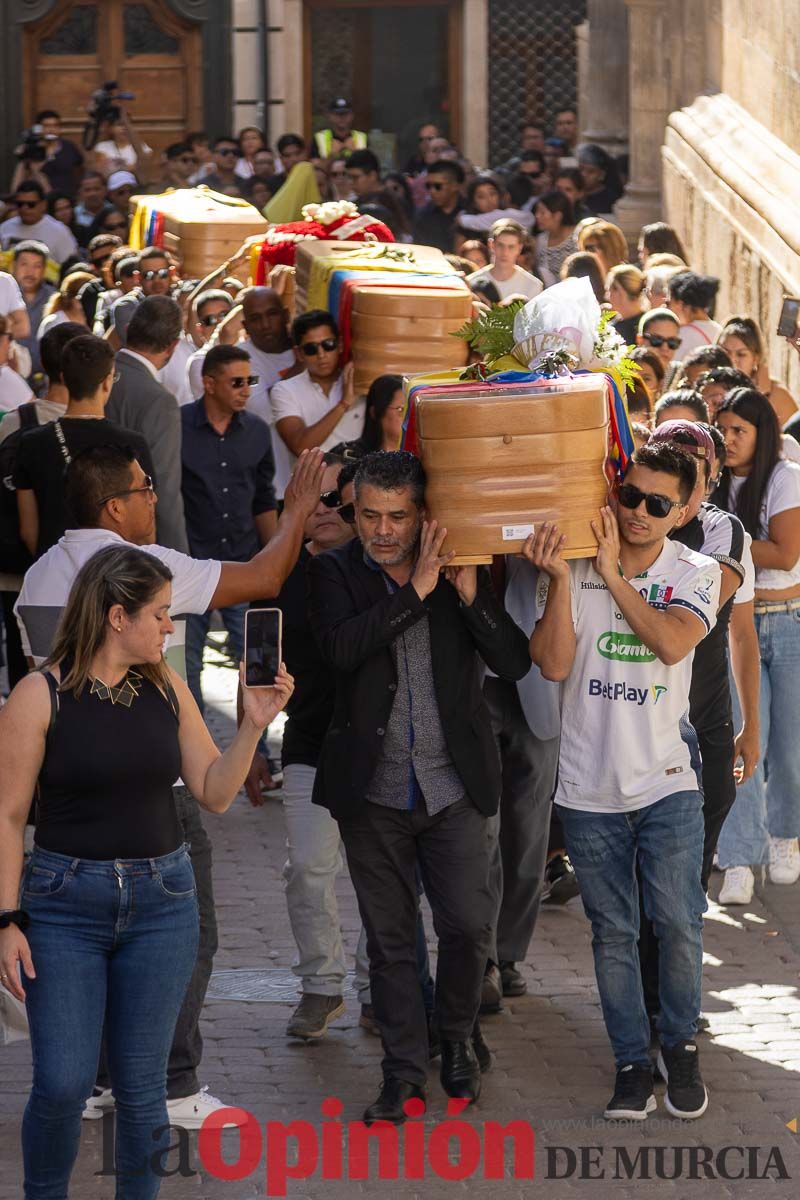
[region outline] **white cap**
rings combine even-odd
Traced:
[[[129,185],[136,188],[138,184],[136,177],[131,172],[124,170],[120,170],[112,173],[107,180],[107,187],[109,192],[125,185]]]

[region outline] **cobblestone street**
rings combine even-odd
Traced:
[[[712,1030],[699,1040],[711,1103],[706,1118],[691,1124],[668,1119],[658,1085],[659,1109],[639,1127],[609,1125],[599,1115],[611,1094],[613,1067],[594,982],[589,933],[579,899],[562,909],[544,908],[524,970],[529,992],[483,1024],[496,1057],[478,1107],[466,1116],[483,1142],[483,1121],[530,1121],[536,1136],[536,1181],[515,1180],[509,1153],[504,1181],[484,1180],[482,1166],[465,1182],[440,1180],[426,1164],[424,1179],[379,1181],[373,1152],[368,1180],[322,1180],[320,1169],[308,1179],[287,1182],[287,1195],[311,1200],[334,1200],[338,1197],[458,1197],[468,1191],[516,1200],[537,1188],[548,1197],[639,1197],[712,1198],[797,1195],[800,1172],[800,1135],[786,1126],[800,1115],[800,928],[797,921],[798,887],[762,889],[750,908],[722,911],[712,903],[707,914],[704,1005]],[[256,811],[241,797],[226,816],[205,818],[215,846],[215,881],[221,940],[211,994],[221,996],[237,981],[275,982],[277,1000],[242,1001],[210,998],[205,1009],[202,1080],[216,1096],[252,1112],[260,1124],[304,1119],[322,1130],[321,1102],[332,1095],[342,1101],[344,1122],[356,1120],[379,1086],[380,1044],[358,1026],[358,1005],[351,991],[345,1012],[318,1046],[286,1041],[284,1029],[294,1003],[293,986],[280,992],[281,975],[261,974],[291,969],[293,949],[281,882],[284,836],[280,802],[276,799]],[[30,1046],[25,1042],[0,1050],[0,1200],[22,1196],[19,1126],[30,1081]],[[266,1193],[265,1159],[248,1178],[233,1182],[211,1178],[200,1167],[194,1134],[189,1134],[191,1175],[166,1177],[160,1194],[166,1200],[194,1197],[237,1200]],[[78,1200],[103,1200],[114,1195],[113,1176],[103,1176],[103,1123],[86,1121],[71,1193]],[[235,681],[233,671],[208,670],[203,681],[215,707],[210,718],[215,735],[222,739],[230,728]],[[350,883],[344,875],[339,885],[340,909],[349,950],[354,950],[360,925]],[[445,1114],[445,1097],[432,1069],[425,1129],[428,1135]],[[654,1147],[684,1147],[683,1167],[678,1178],[671,1148],[659,1169]],[[763,1173],[768,1163],[783,1162],[789,1180],[746,1178]],[[625,1147],[635,1176],[627,1178],[614,1147]],[[224,1143],[229,1161],[236,1161],[238,1135],[229,1132]],[[696,1179],[690,1178],[690,1147],[709,1147],[694,1158]],[[176,1153],[167,1168],[179,1166]]]

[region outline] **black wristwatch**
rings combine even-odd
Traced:
[[[22,910],[10,910],[8,911],[0,912],[0,930],[7,928],[12,924],[16,924],[21,931],[25,931],[28,927],[30,923],[30,917],[28,913]]]

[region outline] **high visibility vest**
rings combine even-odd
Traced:
[[[319,156],[324,159],[331,156],[334,137],[332,129],[324,129],[317,132],[314,137]],[[367,147],[367,133],[353,129],[349,135],[353,142],[353,149],[363,149]],[[352,151],[344,150],[342,155],[346,157]]]

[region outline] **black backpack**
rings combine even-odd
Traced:
[[[20,421],[20,428],[0,442],[0,572],[12,574],[23,574],[34,561],[20,538],[18,508],[15,488],[12,481],[20,441],[25,432],[38,426],[38,416],[35,402],[27,402],[17,409]]]

